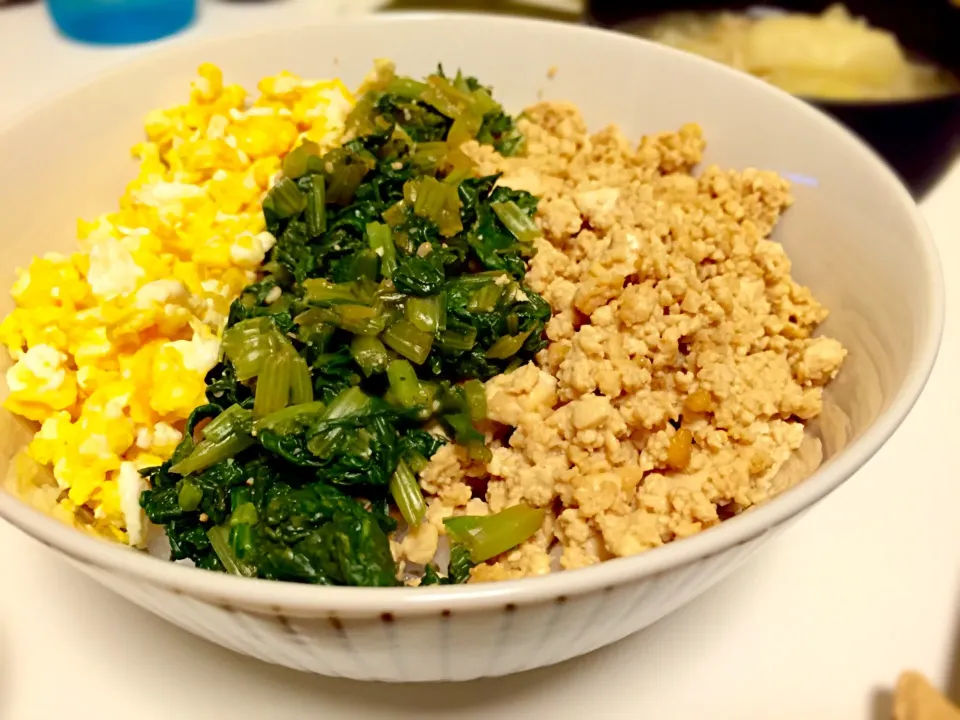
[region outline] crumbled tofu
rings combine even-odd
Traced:
[[[471,476],[480,476],[484,474],[483,466],[469,460],[465,448],[448,443],[438,450],[420,476],[421,487],[429,494],[437,496],[442,503],[450,507],[465,506],[472,496],[472,491],[466,480]]]
[[[546,551],[534,543],[527,542],[507,553],[502,560],[478,565],[471,570],[471,582],[484,582],[532,577],[549,573],[551,568],[550,558]]]
[[[430,563],[437,551],[439,536],[438,528],[433,524],[425,522],[407,532],[400,544],[400,556],[413,563],[422,564]]]
[[[705,145],[700,128],[692,124],[630,143],[615,126],[590,135],[578,110],[569,104],[541,103],[526,111],[519,122],[527,140],[527,156],[506,158],[474,142],[462,146],[483,174],[501,173],[500,184],[535,191],[541,198],[537,218],[542,234],[525,282],[551,305],[553,317],[547,326],[548,345],[532,363],[486,382],[492,458],[480,469],[453,445],[438,452],[420,478],[424,489],[438,497],[428,506],[428,520],[442,531],[442,518],[467,512],[469,503],[484,502],[488,513],[521,503],[548,509],[546,525],[533,539],[473,569],[471,581],[509,579],[586,566],[613,557],[631,555],[704,530],[791,487],[822,460],[817,441],[805,436],[803,423],[822,412],[822,388],[837,374],[847,352],[836,339],[812,335],[828,312],[791,274],[789,257],[768,235],[792,201],[788,183],[774,173],[757,170],[727,171],[710,166],[695,176]]]
[[[541,418],[551,411],[556,402],[557,380],[531,363],[510,373],[496,376],[488,382],[486,388],[488,411],[488,418],[507,425],[517,426],[525,415],[532,413]]]

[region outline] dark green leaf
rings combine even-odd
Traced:
[[[309,371],[309,384],[302,373],[287,402],[299,404],[269,414],[244,431],[250,447],[236,446],[227,458],[182,476],[170,470],[196,450],[193,436],[202,421],[227,415],[252,416],[260,358],[231,354],[242,376],[226,356],[207,376],[207,403],[191,415],[186,433],[170,462],[143,471],[151,486],[140,499],[147,516],[166,530],[174,559],[190,559],[200,568],[272,579],[321,584],[387,586],[398,584],[387,537],[396,527],[390,501],[398,466],[405,469],[404,501],[417,499],[415,477],[446,440],[423,429],[438,420],[478,460],[490,453],[475,423],[483,417],[482,386],[475,381],[465,393],[463,381],[487,379],[531,357],[546,344],[544,328],[551,315],[548,303],[523,285],[537,197],[496,185],[497,177],[472,178],[470,161],[451,152],[451,127],[462,139],[473,135],[507,155],[523,151],[523,139],[514,121],[475,78],[440,74],[423,83],[398,77],[362,97],[348,121],[357,137],[319,158],[311,146],[287,156],[284,175],[262,203],[266,228],[276,239],[259,281],[247,287],[229,309],[228,329],[254,328]],[[471,565],[461,546],[453,546],[447,578],[428,567],[422,584],[466,582]],[[413,362],[412,377],[388,376],[387,368],[402,356]],[[282,397],[266,403],[267,387],[260,392],[263,414],[282,406]],[[407,516],[420,516],[420,503],[406,502]]]

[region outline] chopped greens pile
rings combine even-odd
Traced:
[[[474,78],[444,76],[442,70],[423,81],[383,76],[358,104],[347,122],[354,139],[323,155],[308,141],[284,158],[283,175],[262,203],[267,228],[277,239],[259,283],[249,286],[233,304],[223,338],[221,363],[208,375],[207,403],[193,411],[182,442],[169,462],[143,472],[152,485],[140,498],[149,519],[165,528],[174,560],[190,559],[199,567],[253,577],[323,584],[389,586],[399,583],[387,536],[397,528],[393,507],[411,528],[423,521],[426,508],[416,476],[449,437],[480,461],[490,458],[483,433],[475,425],[486,413],[483,381],[527,361],[545,345],[544,327],[551,314],[546,302],[522,283],[538,230],[532,219],[538,200],[528,193],[496,186],[497,176],[478,177],[460,145],[473,137],[507,155],[522,151],[523,139],[512,120]],[[472,567],[526,540],[540,527],[544,511],[520,505],[491,516],[451,518],[445,522],[453,544],[447,576],[427,566],[422,585],[462,583]]]

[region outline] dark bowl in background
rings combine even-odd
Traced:
[[[917,198],[929,190],[949,166],[960,149],[960,92],[928,99],[882,102],[843,102],[803,98],[844,123],[876,149],[894,169]],[[946,0],[849,0],[843,4],[855,15],[865,17],[870,24],[893,32],[907,51],[936,64],[960,78],[960,9]],[[728,2],[704,0],[679,1],[661,0],[589,0],[586,5],[585,22],[610,29],[623,30],[633,21],[675,11],[697,11],[740,10],[761,5],[796,12],[819,13],[834,3],[829,0],[772,0],[768,2]]]

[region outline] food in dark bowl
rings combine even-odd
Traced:
[[[960,64],[960,52],[952,40],[960,29],[960,10],[946,3],[919,2],[892,8],[885,3],[855,2],[844,5],[802,1],[776,3],[775,7],[742,3],[700,2],[646,2],[642,8],[595,0],[588,9],[588,20],[701,55],[752,74],[805,99],[845,123],[863,137],[897,170],[916,196],[923,194],[939,177],[956,154],[960,132],[960,84],[954,71]]]

